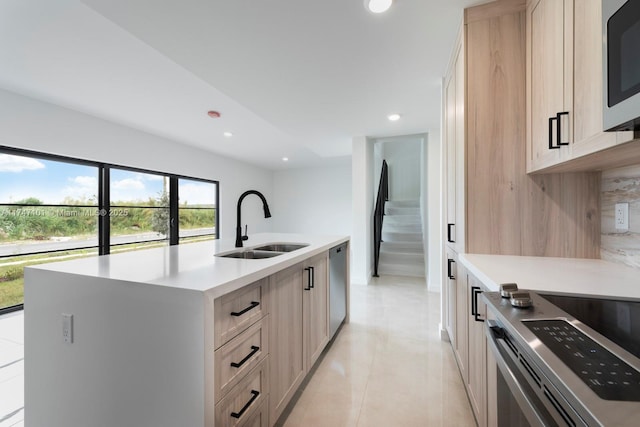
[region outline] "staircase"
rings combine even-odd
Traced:
[[[380,252],[379,274],[424,277],[425,273],[422,229],[419,205],[419,200],[405,200],[401,201],[386,201],[382,232],[382,240]]]

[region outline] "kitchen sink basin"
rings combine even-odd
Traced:
[[[274,257],[283,254],[280,252],[267,251],[249,250],[245,250],[241,251],[238,251],[225,254],[217,255],[215,256],[222,257],[230,258],[247,259],[262,259]]]
[[[272,243],[274,244],[263,245],[265,246],[256,247],[255,250],[260,251],[283,252],[290,252],[309,246],[308,244],[281,243]]]

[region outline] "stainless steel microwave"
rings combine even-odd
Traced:
[[[634,130],[640,130],[640,0],[602,0],[603,20],[603,105],[603,118],[604,130],[611,131]]]

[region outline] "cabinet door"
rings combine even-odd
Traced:
[[[306,369],[303,351],[303,264],[298,264],[271,276],[270,293],[271,312],[269,316],[270,324],[270,369],[269,374],[270,382],[269,407],[270,424],[273,425],[280,415],[304,378]]]
[[[464,383],[468,383],[468,334],[469,300],[467,286],[467,274],[465,269],[460,264],[456,262],[456,314],[456,339],[454,352]]]
[[[452,63],[444,82],[445,86],[444,103],[444,150],[446,174],[445,191],[445,232],[448,244],[458,250],[464,250],[465,231],[464,227],[465,219],[465,154],[464,89],[464,51],[461,34],[453,56]]]
[[[527,169],[531,171],[558,163],[566,151],[562,149],[549,149],[549,138],[551,137],[554,144],[558,143],[555,131],[558,122],[550,123],[549,118],[556,117],[557,113],[565,111],[564,91],[565,87],[565,25],[564,14],[565,0],[538,0],[530,3],[527,9],[527,131]],[[566,116],[562,116],[563,126],[567,128],[568,121]],[[570,137],[565,133],[564,138]]]
[[[307,369],[311,368],[322,352],[329,340],[329,313],[328,300],[329,296],[328,281],[328,257],[326,253],[325,254],[315,257],[305,263],[304,280],[304,307],[303,307],[305,327],[305,342]],[[306,270],[311,267],[313,270]]]
[[[451,243],[456,241],[454,231],[456,220],[456,155],[455,132],[455,74],[446,79],[445,98],[445,142],[444,146],[445,150],[446,168],[446,208],[446,228],[445,230],[447,242]]]
[[[445,252],[446,255],[445,260],[446,264],[444,270],[445,274],[444,283],[446,284],[445,289],[446,306],[445,323],[445,327],[449,337],[451,344],[454,349],[456,348],[456,342],[457,338],[456,333],[456,282],[455,278],[456,260],[455,254],[451,249],[446,249]]]
[[[573,73],[573,126],[574,140],[571,153],[571,157],[578,157],[598,151],[632,139],[633,132],[603,132],[603,114],[602,23],[602,0],[582,0],[574,2],[573,56],[574,60]]]
[[[486,354],[487,346],[483,320],[486,318],[486,307],[482,302],[480,295],[473,290],[483,290],[483,287],[478,279],[472,275],[468,275],[468,292],[469,304],[468,329],[469,345],[468,388],[470,401],[478,422],[478,427],[483,427],[487,426],[486,393]],[[472,315],[472,308],[474,308],[478,316]]]

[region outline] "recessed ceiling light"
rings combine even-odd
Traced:
[[[394,113],[395,114],[391,114],[388,116],[388,120],[393,121],[398,121],[400,118],[401,117],[400,114]]]
[[[287,157],[282,157],[282,161],[284,162],[288,162],[289,160],[289,158]]]
[[[382,13],[388,10],[392,4],[392,0],[365,0],[365,5],[368,10],[374,13]]]
[[[208,116],[212,118],[218,118],[222,115],[217,111],[212,110],[207,112]]]
[[[229,132],[225,132],[222,134],[226,137],[232,137],[233,135],[233,133]]]

